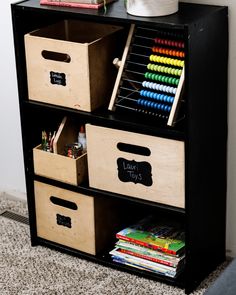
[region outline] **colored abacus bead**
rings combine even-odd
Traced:
[[[153,99],[156,100],[165,102],[170,103],[172,104],[174,100],[174,97],[162,94],[158,94],[154,92],[145,90],[141,90],[140,92],[140,96]]]
[[[149,60],[153,62],[166,64],[179,67],[183,67],[184,65],[184,61],[177,59],[170,58],[156,55],[150,55]]]
[[[176,41],[168,39],[158,38],[154,38],[154,42],[158,44],[165,45],[167,45],[171,47],[184,48],[184,42],[180,41]]]
[[[165,76],[165,75],[156,74],[148,72],[147,71],[144,75],[145,78],[152,80],[161,82],[174,85],[178,85],[179,81],[179,79],[174,77]],[[181,76],[181,72],[182,72],[181,70],[180,74]]]

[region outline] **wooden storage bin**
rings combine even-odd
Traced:
[[[34,148],[33,151],[34,173],[38,175],[46,177],[74,185],[78,185],[84,181],[88,179],[87,162],[87,153],[83,154],[76,159],[70,158],[64,155],[64,148],[67,143],[72,143],[77,141],[78,131],[74,124],[67,119],[67,117],[64,117],[60,125],[55,138],[54,143],[54,153],[47,152],[42,150],[41,144]]]
[[[117,215],[115,213],[117,209],[115,205],[113,206],[112,200],[102,198],[96,199],[91,196],[87,196],[50,185],[36,181],[34,182],[35,194],[36,220],[37,236],[87,253],[94,254],[94,255],[104,248],[111,239],[114,234],[114,220]]]
[[[65,21],[34,31],[25,35],[25,43],[28,89],[29,99],[90,112],[108,101],[112,91],[115,74],[112,63],[114,57],[117,39],[115,34],[122,28],[112,25],[70,20]]]
[[[185,179],[184,146],[184,142],[118,130],[86,124],[88,162],[89,184],[91,187],[152,201],[182,208],[185,208]]]
[[[83,180],[87,179],[87,154],[84,154],[79,157],[75,159],[70,158],[62,155],[46,152],[41,149],[41,145],[36,146],[33,150],[34,170],[35,174],[53,179],[74,185],[78,185],[83,182]]]

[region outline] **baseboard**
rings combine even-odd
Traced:
[[[0,192],[0,197],[4,197],[10,199],[17,200],[21,200],[26,202],[27,199],[26,194],[27,193],[11,190],[13,191],[4,191]]]

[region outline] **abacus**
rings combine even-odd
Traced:
[[[172,126],[175,124],[184,82],[185,70],[185,50],[184,37],[182,32],[153,28],[131,25],[123,55],[120,61],[117,57],[113,62],[119,69],[109,106],[109,110],[115,111],[118,110],[126,110],[152,116],[166,123],[167,125]]]

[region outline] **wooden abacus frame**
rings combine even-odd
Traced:
[[[142,99],[138,99],[137,104],[144,106],[149,106],[162,108],[168,111],[167,122],[167,126],[174,126],[177,115],[177,113],[185,78],[185,73],[184,60],[177,59],[186,57],[183,51],[154,47],[153,46],[152,51],[157,54],[152,54],[149,56],[149,60],[154,63],[148,63],[146,68],[152,71],[163,72],[167,74],[166,79],[169,75],[180,76],[177,83],[177,88],[171,87],[164,84],[144,81],[134,81],[130,80],[130,82],[142,83],[143,87],[153,86],[149,89],[154,89],[161,92],[159,94],[149,91],[141,90],[140,94],[147,97],[155,96],[158,102],[151,102],[151,104],[148,100]],[[108,108],[111,112],[116,110],[116,104],[119,90],[122,80],[122,75],[125,76],[125,68],[129,55],[132,55],[131,50],[132,42],[135,32],[135,25],[131,24],[121,61],[117,57],[113,62],[117,67],[119,69]],[[184,48],[184,42],[179,42],[172,40],[164,40],[156,37],[153,42],[159,43],[165,46],[173,46],[176,48],[180,49]],[[167,93],[171,92],[175,95],[172,97],[161,94],[164,88],[168,89]],[[159,101],[170,102],[172,106],[168,106],[159,102]],[[147,57],[146,55],[134,54],[138,56]],[[169,65],[174,67],[169,67]]]

